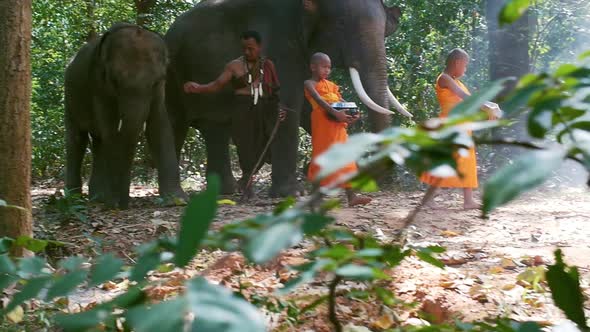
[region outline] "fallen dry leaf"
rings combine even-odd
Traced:
[[[513,260],[512,259],[504,258],[501,261],[501,265],[503,269],[513,270],[517,268],[517,267]]]
[[[385,330],[391,328],[395,323],[395,322],[390,314],[386,313],[379,317],[376,321],[372,322],[371,327],[377,328],[383,330]]]
[[[443,231],[442,230],[441,235],[444,237],[456,237],[460,235],[459,233],[453,231],[447,230]]]
[[[448,320],[450,316],[449,310],[443,305],[443,301],[440,297],[435,300],[427,300],[423,302],[421,310],[425,313],[428,314],[432,322],[440,324]]]
[[[6,314],[6,317],[12,322],[16,324],[17,324],[23,321],[24,316],[24,312],[23,308],[19,305],[13,309],[13,310]]]
[[[500,266],[494,266],[489,269],[489,273],[492,274],[499,274],[505,272],[504,268],[503,268]]]

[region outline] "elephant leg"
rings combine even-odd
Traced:
[[[229,148],[230,133],[229,126],[225,124],[211,123],[212,122],[203,124],[199,129],[205,141],[207,152],[207,177],[213,174],[220,176],[222,183],[222,194],[231,194],[235,192],[236,188],[236,182],[231,170],[231,165],[230,161]]]
[[[105,149],[103,142],[98,138],[94,138],[91,144],[92,158],[92,166],[89,184],[89,195],[91,199],[101,202],[105,202],[106,197],[111,196],[110,185],[111,180],[107,171],[108,167],[104,149]]]
[[[123,209],[128,208],[129,202],[129,197],[131,181],[131,167],[134,159],[137,142],[137,139],[123,143],[121,147],[113,151],[114,158],[113,167],[114,175],[112,178],[112,190],[114,195],[107,199],[107,205],[109,205]]]
[[[185,121],[181,121],[180,119],[170,118],[170,123],[173,135],[173,139],[175,154],[178,163],[180,161],[181,151],[187,136],[189,128],[189,124]]]
[[[302,127],[310,136],[311,134],[311,115],[312,109],[310,103],[305,100],[302,108],[300,120],[300,127]]]
[[[82,185],[81,172],[82,164],[88,142],[88,133],[79,130],[67,120],[66,123],[66,180],[65,186],[68,192],[80,194],[82,193]]]
[[[150,154],[155,162],[158,173],[158,177],[159,191],[161,196],[171,196],[185,200],[189,200],[187,196],[181,188],[178,161],[175,151],[172,147],[174,143],[174,138],[172,134],[172,129],[164,109],[163,104],[156,104],[154,109],[151,110],[147,124],[146,133]]]
[[[280,197],[295,196],[303,192],[303,188],[298,183],[296,176],[297,160],[299,141],[299,134],[300,114],[297,112],[289,112],[286,118],[281,124],[276,136],[271,145],[272,175],[272,185],[270,193],[271,197]]]

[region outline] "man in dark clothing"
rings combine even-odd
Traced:
[[[248,183],[251,176],[257,172],[256,165],[270,136],[278,117],[282,120],[286,116],[284,112],[279,110],[279,104],[278,91],[280,87],[273,62],[261,56],[261,37],[256,31],[246,31],[241,37],[243,56],[229,62],[222,73],[216,80],[206,84],[200,84],[193,82],[185,82],[184,89],[186,93],[213,93],[218,92],[231,82],[234,92],[234,108],[232,116],[232,138],[237,148],[242,177],[238,183],[242,191],[247,190],[246,195],[251,197],[253,192]],[[265,160],[270,161],[267,153]]]

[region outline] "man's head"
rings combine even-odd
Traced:
[[[247,61],[255,61],[259,58],[261,50],[261,38],[260,34],[256,31],[247,31],[241,34],[241,38],[243,53]]]
[[[322,79],[326,79],[329,75],[331,71],[331,60],[328,55],[324,53],[319,52],[314,54],[311,58],[310,64],[312,75],[316,78]]]
[[[448,54],[446,64],[447,69],[452,75],[452,76],[457,78],[462,76],[465,74],[470,58],[467,52],[460,48],[455,48]]]

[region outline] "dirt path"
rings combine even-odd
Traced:
[[[385,285],[395,292],[400,299],[416,303],[436,320],[455,318],[474,320],[503,315],[519,320],[530,320],[555,323],[562,319],[560,313],[551,303],[550,296],[540,288],[535,288],[532,282],[546,263],[551,262],[553,250],[558,247],[563,249],[568,263],[577,265],[586,277],[590,269],[590,247],[587,240],[590,236],[590,195],[585,189],[563,189],[529,194],[493,213],[489,219],[481,219],[478,211],[465,211],[458,209],[461,201],[459,194],[449,193],[438,203],[448,207],[443,210],[428,210],[419,214],[410,233],[409,242],[413,245],[437,244],[447,248],[447,253],[441,258],[450,265],[443,271],[412,258],[402,264],[393,274],[394,280]],[[157,206],[155,198],[145,197],[133,199],[131,210],[114,212],[105,211],[98,207],[90,208],[87,222],[72,221],[64,223],[48,222],[37,225],[37,233],[73,244],[67,253],[95,255],[102,251],[116,251],[123,257],[130,258],[133,246],[167,232],[173,233],[183,208],[162,208]],[[180,288],[178,281],[203,273],[212,281],[235,287],[247,280],[251,294],[267,297],[281,284],[283,265],[300,263],[306,248],[305,243],[302,247],[288,251],[272,267],[256,268],[245,265],[241,257],[231,256],[221,261],[216,261],[223,253],[202,253],[193,265],[193,270],[154,274],[152,278],[162,280],[161,285],[154,288],[154,297],[165,298]],[[401,225],[403,219],[421,198],[422,193],[401,193],[381,192],[372,194],[374,201],[366,207],[341,209],[333,214],[337,217],[337,224],[357,231],[368,232],[387,238]],[[360,300],[342,299],[338,308],[341,317],[345,322],[378,330],[389,323],[374,305]],[[305,314],[298,322],[287,323],[286,316],[268,314],[277,330],[310,331],[330,331],[325,318],[325,308],[319,307],[316,312]],[[214,227],[273,209],[270,200],[260,200],[248,205],[221,205]],[[320,282],[302,287],[291,299],[299,304],[308,303],[326,291],[325,285]],[[43,201],[55,189],[43,190],[39,189],[34,192],[37,220],[55,220],[56,216],[49,214],[43,207]],[[416,323],[417,310],[399,310],[401,322]],[[110,296],[112,288],[108,291],[92,291],[92,296],[79,297],[82,307],[100,295]],[[153,189],[135,189],[132,194],[139,196],[152,195]],[[344,285],[343,290],[362,287],[362,285]],[[125,286],[115,285],[121,290]]]

